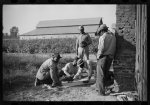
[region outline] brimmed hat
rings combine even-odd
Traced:
[[[79,30],[85,29],[84,28],[84,26],[82,24],[80,27],[79,25]]]
[[[79,66],[84,63],[82,59],[80,59],[77,61],[77,65],[79,65]]]
[[[102,26],[101,24],[98,30],[98,32],[102,31],[103,30],[107,30],[109,27],[106,26],[106,24],[102,24]]]
[[[53,52],[52,57],[62,58],[59,53],[54,53]]]

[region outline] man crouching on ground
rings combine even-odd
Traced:
[[[58,74],[58,70],[57,66],[59,61],[61,57],[59,54],[60,53],[54,53],[51,58],[47,59],[40,67],[36,75],[35,83],[35,87],[36,86],[43,84],[48,84],[48,85],[52,84],[51,88],[52,87],[62,86],[60,85],[62,85],[60,81],[59,80]]]
[[[77,62],[79,58],[77,57],[75,57],[73,61],[74,62],[70,62],[65,65],[62,69],[59,74],[60,80],[61,81],[67,81],[69,82],[73,81],[73,78],[76,73],[77,73],[78,69]]]
[[[87,61],[80,59],[78,59],[77,64],[77,65],[79,68],[78,67],[78,72],[76,74],[73,79],[76,79],[80,77],[83,71],[86,71],[88,73],[88,77],[87,80],[83,81],[83,83],[88,83],[90,81],[92,74],[92,62],[89,60],[85,60]]]

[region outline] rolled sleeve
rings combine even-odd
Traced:
[[[97,59],[99,59],[99,57],[103,54],[104,48],[104,38],[102,37],[100,37],[99,42],[98,48]]]
[[[74,75],[74,79],[78,78],[81,74],[82,70],[82,68],[78,68],[78,70],[75,76]]]
[[[66,64],[65,67],[62,68],[63,71],[67,71],[68,73],[69,66],[68,68],[69,64]]]

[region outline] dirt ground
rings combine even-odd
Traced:
[[[8,91],[5,90],[3,94],[3,100],[6,101],[117,101],[116,97],[114,96],[102,96],[98,95],[95,89],[90,87],[94,82],[92,79],[91,82],[87,84],[83,84],[82,81],[76,81],[72,83],[63,83],[64,86],[70,86],[67,88],[63,88],[55,90],[46,88],[47,87],[40,86],[34,87],[34,81],[31,81],[26,83],[22,86],[15,87]]]

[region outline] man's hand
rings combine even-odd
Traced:
[[[97,48],[93,48],[93,52],[96,53],[98,52],[98,49]]]
[[[67,77],[71,77],[71,75],[66,75]]]
[[[72,74],[71,77],[74,77],[74,74]]]
[[[81,79],[81,75],[75,75],[73,78],[74,80]]]
[[[100,56],[98,54],[97,59],[98,60],[99,60]]]
[[[97,60],[103,57],[103,54],[99,54],[97,57]]]
[[[81,44],[82,47],[86,47],[88,45],[86,41],[82,41]]]
[[[79,75],[76,75],[72,78],[75,80],[79,78]]]
[[[73,78],[74,80],[77,79],[77,76],[74,76]]]

